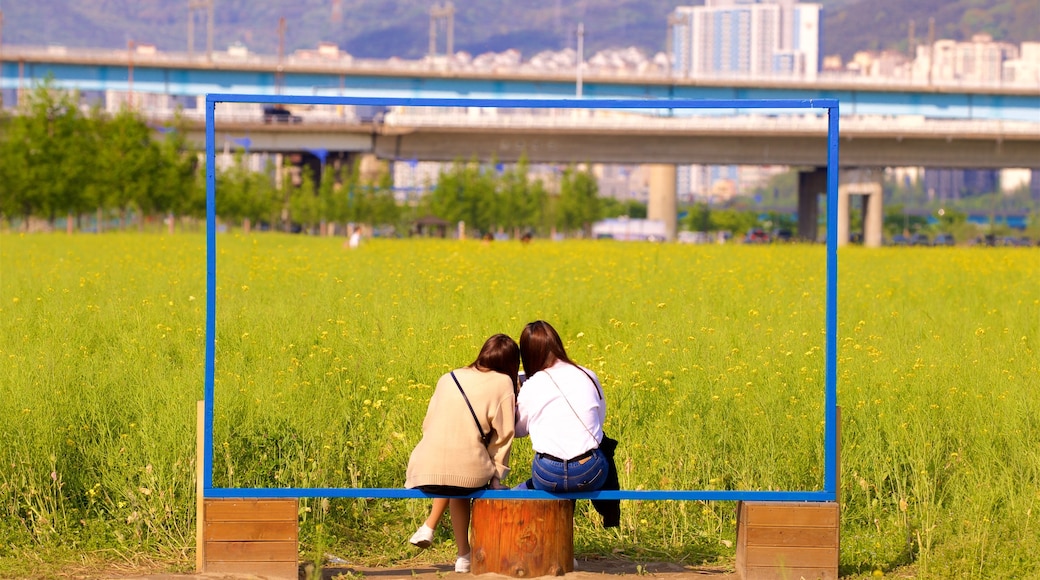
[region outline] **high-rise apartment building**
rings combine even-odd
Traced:
[[[718,76],[790,76],[814,80],[819,69],[820,51],[820,4],[799,4],[793,0],[707,0],[704,6],[678,6],[669,19],[673,71],[680,76],[699,78]]]
[[[1005,63],[1019,59],[1018,47],[1008,43],[996,42],[987,34],[976,34],[967,43],[946,39],[937,41],[933,44],[919,46],[914,64],[913,77],[919,79],[927,78],[931,82],[953,81],[983,83],[999,83],[1005,78]]]

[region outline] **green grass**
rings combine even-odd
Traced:
[[[265,234],[219,236],[214,479],[221,486],[400,487],[434,382],[445,370],[471,362],[484,338],[498,331],[518,337],[524,322],[543,317],[558,328],[572,357],[598,371],[608,396],[608,431],[623,442],[617,456],[625,489],[819,489],[823,479],[824,249],[816,246],[695,246],[582,242],[501,243],[369,240],[356,252],[342,249],[341,240]],[[158,561],[173,569],[189,569],[193,560],[195,401],[202,396],[205,311],[205,248],[203,236],[202,235],[0,236],[0,348],[6,396],[0,398],[0,575],[55,574],[72,561]],[[906,569],[923,578],[995,578],[1040,576],[1040,368],[1035,350],[1040,334],[1040,253],[1028,248],[846,248],[839,253],[838,402],[843,406],[841,568],[847,576]],[[604,532],[587,501],[578,503],[576,551],[688,562],[732,562],[735,520],[730,502],[624,502],[621,529]],[[429,506],[422,500],[301,499],[301,538],[304,558],[327,552],[372,565],[452,558],[447,529],[432,552],[417,557],[404,543]],[[529,474],[530,443],[515,444],[512,482]]]

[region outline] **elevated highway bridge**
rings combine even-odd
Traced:
[[[597,114],[587,111],[514,112],[505,116],[489,110],[442,112],[403,109],[389,112],[380,122],[361,123],[332,116],[302,117],[300,124],[264,123],[260,115],[217,116],[218,139],[231,139],[235,144],[248,143],[252,151],[289,152],[320,148],[328,151],[372,153],[383,159],[445,161],[460,159],[514,161],[524,154],[531,162],[548,163],[592,162],[626,164],[654,163],[819,166],[826,164],[826,118],[817,116],[763,115],[669,117],[639,114]],[[844,117],[840,126],[841,167],[919,166],[973,168],[1006,168],[1033,167],[1040,164],[1040,122],[988,121],[943,121],[907,118]],[[203,144],[203,121],[189,116],[189,137]]]
[[[779,99],[834,98],[842,102],[842,115],[867,116],[915,116],[932,119],[1040,121],[1040,87],[1024,84],[975,86],[931,83],[926,80],[886,82],[877,79],[821,75],[812,82],[774,77],[752,78],[686,79],[660,74],[609,75],[589,69],[578,83],[573,71],[549,72],[522,70],[489,71],[458,69],[432,61],[282,58],[252,55],[234,57],[220,52],[209,57],[174,53],[141,54],[136,52],[4,45],[0,54],[0,88],[9,91],[28,88],[49,78],[59,87],[99,93],[115,91],[168,95],[172,97],[196,97],[210,93],[245,93],[269,95],[340,96],[425,98],[434,97],[491,98],[572,98],[579,90],[583,98],[642,99]]]
[[[1040,166],[1040,86],[971,86],[882,82],[822,77],[814,82],[776,79],[678,79],[663,75],[618,76],[586,74],[579,83],[572,75],[516,71],[497,72],[458,70],[418,62],[358,61],[323,63],[257,57],[209,59],[172,54],[139,55],[132,52],[36,49],[4,46],[0,59],[0,88],[6,95],[48,80],[57,87],[107,97],[150,95],[149,103],[181,103],[189,120],[200,112],[193,101],[208,93],[244,93],[260,95],[528,99],[573,97],[577,91],[586,99],[837,99],[841,104],[839,163],[843,169],[839,199],[839,244],[848,239],[847,209],[852,196],[863,198],[865,245],[881,245],[881,169],[887,166],[990,168]],[[534,162],[652,163],[650,216],[675,222],[675,164],[789,165],[807,169],[800,175],[799,226],[802,237],[815,237],[818,195],[825,189],[820,169],[826,161],[826,120],[812,115],[768,115],[760,111],[720,110],[712,114],[611,114],[556,110],[547,115],[524,111],[393,109],[377,123],[359,123],[341,112],[300,111],[301,123],[265,124],[258,106],[251,114],[241,109],[218,111],[216,129],[227,143],[246,143],[254,151],[295,151],[316,150],[373,153],[386,159],[452,160],[460,158],[514,160],[525,154]],[[145,110],[154,119],[170,113],[167,105]],[[196,119],[191,134],[201,142],[202,122]]]

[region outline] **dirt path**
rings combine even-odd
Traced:
[[[590,580],[601,579],[605,576],[648,576],[665,580],[737,580],[738,576],[731,570],[719,567],[689,566],[665,562],[638,563],[626,560],[600,559],[596,560],[579,560],[575,571],[562,577],[566,580]],[[473,576],[469,574],[456,574],[451,563],[439,564],[422,564],[408,567],[378,568],[358,566],[325,567],[322,574],[322,580],[370,578],[380,580],[402,579],[421,580],[443,580],[462,579]],[[260,580],[259,576],[228,574],[156,574],[137,576],[120,575],[106,577],[106,580]],[[495,574],[480,575],[481,580],[511,580],[511,577]],[[300,579],[306,577],[302,569]]]

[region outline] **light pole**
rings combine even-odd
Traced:
[[[283,77],[283,70],[284,46],[286,26],[286,21],[284,17],[280,17],[278,24],[278,37],[279,41],[278,48],[278,61],[275,80],[276,84],[275,88],[276,94],[280,95],[282,91]]]
[[[584,30],[584,24],[579,22],[577,30],[577,61],[576,84],[576,98],[582,98],[583,88],[583,78],[582,80],[584,57],[583,58]]]
[[[188,0],[188,48],[189,58],[194,57],[194,16],[196,10],[206,9],[207,27],[207,60],[212,60],[213,35],[214,5],[214,0]]]
[[[134,40],[127,40],[128,70],[128,108],[132,110],[134,106],[133,101],[133,60]]]
[[[2,71],[3,58],[2,57],[2,42],[3,20],[3,12],[4,11],[0,10],[0,71]],[[0,110],[4,109],[3,108],[3,92],[0,88]]]
[[[430,22],[429,55],[434,57],[437,53],[437,30],[440,22],[444,22],[446,40],[445,51],[445,55],[449,57],[453,56],[454,28],[454,22],[453,24],[455,9],[452,1],[447,1],[443,4],[435,4],[430,10]]]

